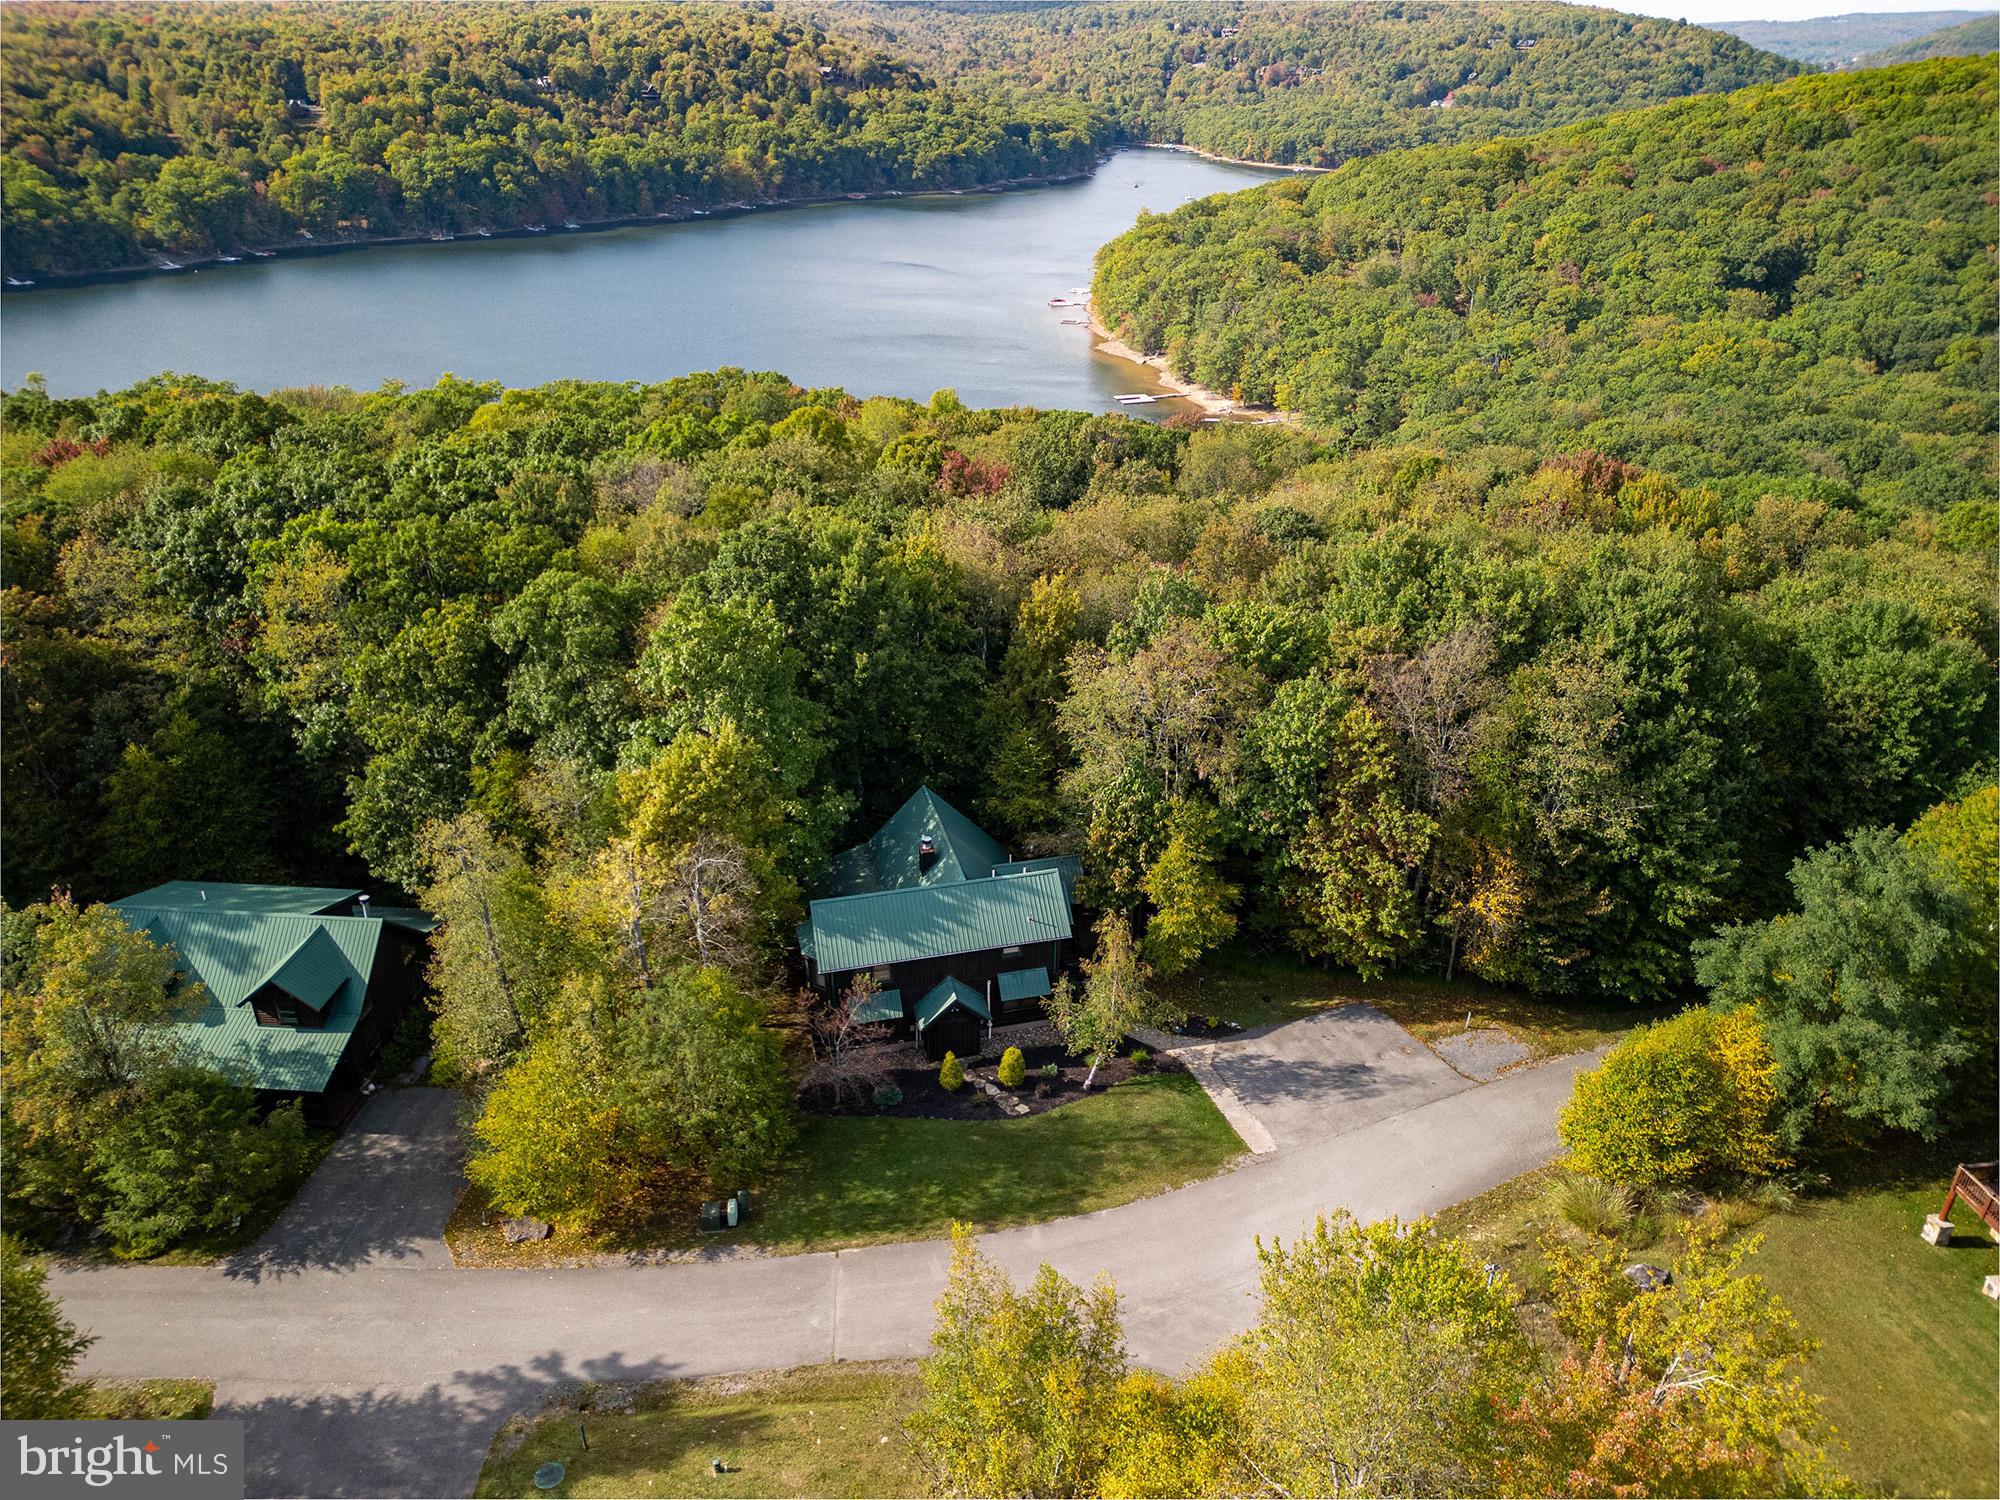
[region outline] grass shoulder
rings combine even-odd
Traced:
[[[597,1235],[560,1228],[546,1240],[508,1246],[500,1231],[500,1218],[474,1189],[464,1196],[445,1233],[460,1265],[534,1268],[685,1251],[735,1246],[794,1253],[943,1236],[955,1220],[990,1230],[1098,1211],[1208,1178],[1243,1152],[1243,1144],[1194,1079],[1182,1070],[1164,1070],[1138,1075],[1057,1109],[1026,1117],[971,1121],[871,1116],[806,1116],[791,1164],[767,1191],[756,1192],[752,1218],[740,1231],[696,1237],[693,1203],[678,1205],[671,1218]]]
[[[2000,1266],[2000,1248],[1968,1207],[1955,1208],[1953,1246],[1938,1250],[1918,1238],[1925,1215],[1939,1209],[1958,1154],[1945,1147],[1858,1156],[1829,1167],[1824,1184],[1793,1197],[1780,1193],[1705,1200],[1738,1233],[1760,1234],[1764,1243],[1746,1267],[1762,1276],[1819,1346],[1806,1369],[1807,1386],[1822,1399],[1843,1450],[1834,1455],[1863,1493],[2000,1494],[2000,1401],[1993,1384],[1994,1304],[1981,1295],[1981,1280]],[[1505,1266],[1524,1293],[1532,1326],[1547,1282],[1538,1242],[1546,1232],[1566,1233],[1548,1198],[1560,1167],[1524,1175],[1439,1215],[1439,1224],[1483,1259]],[[1629,1258],[1673,1267],[1681,1245],[1674,1206],[1642,1204],[1617,1241]],[[1979,1142],[1960,1149],[1978,1155]]]
[[[1475,980],[1391,977],[1369,982],[1349,972],[1314,968],[1286,955],[1263,955],[1227,948],[1196,969],[1161,984],[1162,994],[1189,1014],[1233,1020],[1247,1027],[1278,1024],[1349,1004],[1368,1004],[1387,1014],[1429,1046],[1463,1030],[1467,1024],[1500,1029],[1528,1048],[1527,1063],[1593,1049],[1613,1042],[1658,1012],[1623,1001],[1532,996]]]
[[[920,1395],[916,1364],[906,1361],[818,1366],[764,1374],[651,1384],[634,1388],[592,1387],[508,1422],[494,1440],[474,1492],[479,1497],[684,1495],[743,1496],[913,1496],[926,1493],[903,1428]],[[565,1465],[564,1481],[552,1491],[538,1492],[533,1475],[551,1460]]]
[[[212,1381],[188,1378],[89,1382],[84,1392],[79,1417],[90,1420],[138,1420],[155,1421],[204,1420],[212,1414],[215,1388]]]

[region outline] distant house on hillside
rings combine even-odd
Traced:
[[[930,1057],[977,1055],[990,1027],[1038,1019],[1053,982],[1073,956],[1072,908],[1080,862],[1070,856],[1017,860],[966,816],[925,786],[912,796],[870,839],[835,858],[798,936],[813,982],[829,999],[840,995],[864,972],[879,986],[867,1018],[909,1027]]]
[[[175,1028],[196,1053],[264,1091],[328,1104],[359,1086],[385,1026],[411,1002],[419,987],[430,917],[412,909],[375,907],[356,889],[173,881],[112,903],[128,925],[171,949],[210,995],[203,1014]]]

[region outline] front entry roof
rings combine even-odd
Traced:
[[[957,1004],[986,1020],[991,1021],[990,1010],[984,998],[977,990],[955,978],[949,976],[923,997],[917,1006],[916,1026],[920,1030],[932,1023],[952,1005]]]

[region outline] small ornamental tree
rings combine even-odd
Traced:
[[[1716,1176],[1757,1176],[1783,1165],[1773,1121],[1777,1107],[1776,1065],[1753,1011],[1722,1012],[1700,1006],[1635,1032],[1612,1050],[1598,1067],[1580,1075],[1559,1120],[1559,1133],[1577,1169],[1611,1181],[1640,1185],[1689,1183]]]
[[[997,1078],[1002,1087],[1012,1090],[1020,1088],[1025,1080],[1025,1064],[1023,1055],[1019,1047],[1009,1046],[1003,1053],[997,1069]]]
[[[1071,1055],[1090,1061],[1083,1087],[1089,1088],[1101,1063],[1115,1055],[1125,1035],[1134,1028],[1164,1021],[1162,1003],[1147,985],[1152,971],[1140,958],[1129,925],[1123,915],[1111,913],[1097,927],[1098,949],[1096,959],[1084,961],[1085,984],[1079,989],[1065,977],[1057,983],[1048,1005],[1049,1016]]]
[[[965,1080],[964,1068],[954,1052],[946,1051],[940,1067],[939,1076],[940,1086],[949,1092],[955,1092],[964,1086]]]
[[[890,1026],[882,1022],[863,1019],[880,987],[865,971],[831,1004],[806,995],[802,997],[806,1024],[812,1038],[814,1055],[801,1080],[801,1091],[832,1103],[866,1103],[890,1082],[899,1048],[894,1043]]]

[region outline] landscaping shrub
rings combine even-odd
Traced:
[[[1702,1006],[1634,1032],[1596,1068],[1580,1076],[1558,1126],[1575,1169],[1614,1182],[1643,1186],[1688,1183],[1719,1176],[1762,1176],[1783,1164],[1773,1122],[1778,1101],[1774,1059],[1753,1012],[1744,1009],[1723,1014]]]
[[[955,1092],[964,1086],[965,1080],[964,1068],[953,1052],[947,1051],[942,1061],[939,1073],[939,1083],[946,1091]]]
[[[1130,1055],[1129,1059],[1136,1072],[1143,1073],[1151,1071],[1153,1064],[1153,1060],[1149,1050],[1142,1048],[1135,1048]]]
[[[1005,1049],[998,1065],[997,1078],[1001,1086],[1010,1090],[1017,1089],[1024,1083],[1026,1069],[1022,1051],[1017,1047],[1011,1046]]]
[[[1060,1079],[1061,1068],[1059,1063],[1050,1062],[1041,1066],[1040,1072],[1043,1077],[1050,1080]]]
[[[884,1111],[895,1108],[903,1102],[903,1094],[900,1088],[892,1082],[879,1085],[873,1092],[873,1101],[877,1109]]]
[[[1550,1210],[1573,1227],[1587,1234],[1617,1238],[1630,1228],[1634,1215],[1634,1199],[1631,1190],[1622,1184],[1583,1174],[1572,1173],[1561,1176],[1549,1187],[1548,1199]]]

